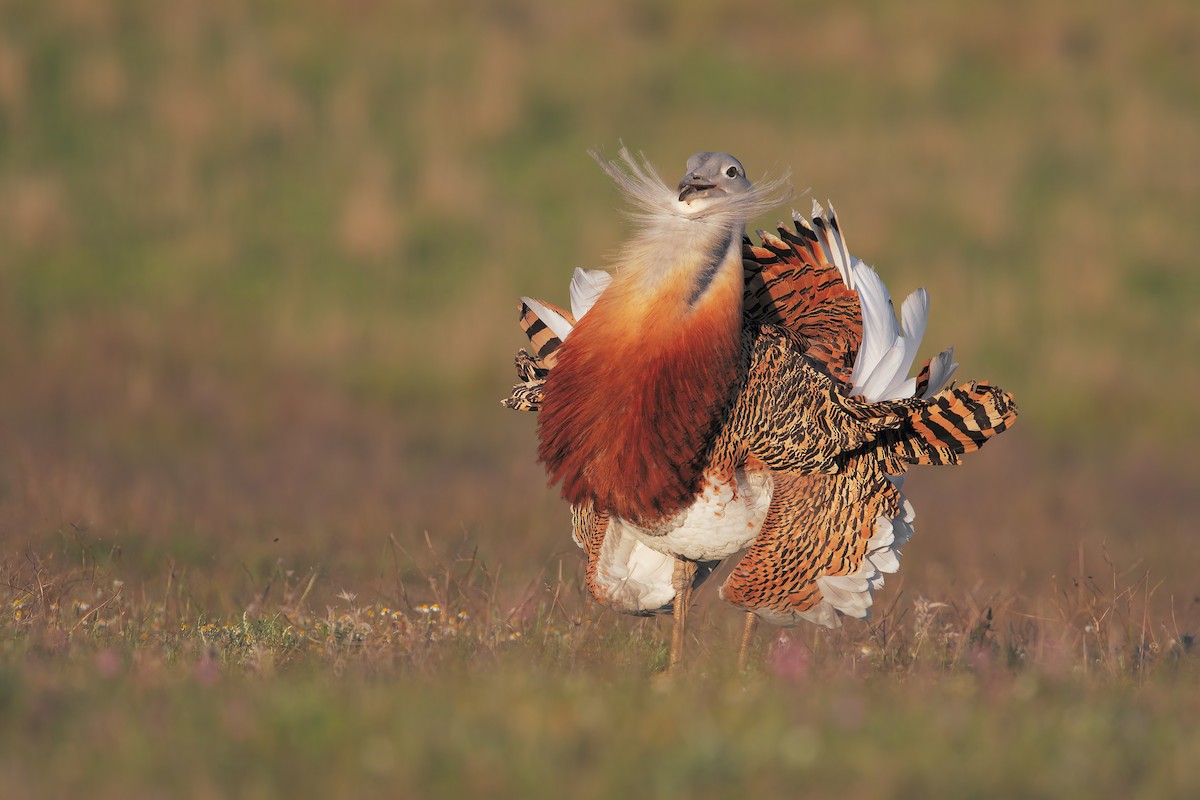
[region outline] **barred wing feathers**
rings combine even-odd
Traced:
[[[897,548],[911,536],[912,508],[874,462],[864,459],[855,463],[855,474],[813,475],[778,473],[772,505],[760,535],[720,589],[721,598],[778,625],[793,625],[803,620],[830,627],[838,626],[840,615],[866,617],[874,590],[882,587],[884,574],[898,570]]]
[[[540,409],[544,379],[557,360],[557,351],[576,323],[592,306],[611,281],[611,275],[601,270],[584,270],[576,267],[570,286],[571,312],[547,302],[529,297],[522,297],[518,305],[520,327],[530,340],[535,352],[531,354],[523,349],[518,352],[515,362],[519,383],[514,386],[509,396],[501,400],[501,404],[514,410],[535,411]]]
[[[838,307],[836,293],[824,316],[838,321],[817,335],[832,343],[825,362],[830,373],[847,381],[850,402],[879,424],[864,448],[844,450],[837,469],[826,474],[796,474],[777,461],[775,493],[762,532],[720,589],[723,598],[776,624],[789,625],[804,620],[831,627],[840,624],[840,616],[866,617],[886,574],[899,570],[899,549],[912,536],[915,511],[901,492],[902,475],[910,464],[953,464],[1014,422],[1016,410],[1010,395],[983,383],[942,390],[956,368],[951,347],[924,363],[915,378],[907,377],[926,329],[930,298],[919,288],[903,302],[899,323],[888,291],[873,269],[850,255],[835,214],[814,202],[812,223],[796,214],[796,235],[781,229],[781,240],[761,235],[763,248],[747,247],[748,258],[776,277],[767,294],[786,301],[805,292],[797,286],[824,264],[830,264],[854,301],[853,314]],[[807,319],[821,313],[820,304],[809,310],[793,302],[801,311],[760,317],[805,337],[820,329],[805,325]],[[821,362],[820,338],[805,351]],[[787,432],[776,424],[767,435]],[[824,273],[837,286],[828,267]]]
[[[848,287],[843,263],[831,262],[817,232],[797,215],[795,233],[780,225],[777,237],[764,231],[757,231],[762,244],[754,245],[748,238],[743,245],[743,263],[746,278],[745,301],[746,321],[785,328],[800,337],[805,345],[805,354],[840,381],[848,383],[854,359],[862,334],[862,318],[857,297]]]

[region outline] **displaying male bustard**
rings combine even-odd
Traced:
[[[586,554],[586,584],[595,600],[630,614],[674,613],[669,666],[676,669],[682,657],[685,619],[692,590],[724,559],[746,550],[719,591],[725,600],[749,612],[740,658],[744,659],[756,619],[789,626],[803,619],[831,627],[843,616],[866,617],[885,574],[898,570],[899,547],[911,537],[914,511],[899,489],[911,464],[953,464],[1014,423],[1017,408],[1010,394],[983,382],[945,388],[957,365],[949,348],[908,377],[926,325],[930,301],[922,288],[907,297],[898,323],[888,292],[873,269],[849,254],[836,215],[814,202],[811,221],[793,212],[794,231],[783,227],[754,244],[743,233],[747,219],[782,202],[782,181],[751,184],[740,161],[726,153],[702,152],[691,157],[676,189],[666,185],[648,163],[621,150],[619,161],[597,160],[635,207],[636,230],[609,271],[577,269],[570,286],[571,311],[527,297],[520,302],[520,321],[534,348],[517,354],[518,383],[503,404],[519,410],[539,410],[539,458],[572,507],[574,538]]]

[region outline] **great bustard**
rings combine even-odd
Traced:
[[[679,665],[690,593],[720,561],[749,548],[721,588],[721,597],[749,612],[739,660],[744,660],[756,619],[789,626],[803,619],[833,627],[842,615],[865,618],[885,573],[897,571],[899,548],[912,534],[913,509],[899,490],[909,464],[953,464],[1014,422],[1017,409],[1010,394],[982,382],[944,389],[956,367],[951,348],[925,363],[914,379],[908,376],[926,325],[929,303],[923,288],[906,298],[898,324],[887,290],[871,268],[849,254],[836,216],[815,203],[811,222],[794,213],[795,231],[780,227],[778,237],[759,231],[759,246],[744,236],[745,220],[781,201],[780,182],[751,185],[740,162],[726,153],[694,154],[676,190],[667,187],[648,164],[621,150],[621,162],[599,162],[637,208],[637,230],[611,270],[576,270],[570,289],[572,311],[522,297],[521,322],[535,349],[517,356],[518,383],[504,403],[514,409],[539,411],[540,458],[571,504],[575,540],[585,552],[587,588],[598,601],[630,614],[674,613],[669,668]]]

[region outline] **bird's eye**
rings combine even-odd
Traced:
[[[737,167],[733,166],[729,166],[725,173],[729,178],[733,178],[737,177],[739,173]]]

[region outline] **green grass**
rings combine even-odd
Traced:
[[[685,673],[670,681],[656,674],[665,659],[664,644],[652,622],[634,623],[583,605],[573,581],[530,592],[528,609],[497,607],[496,577],[479,565],[419,575],[425,585],[409,586],[396,574],[400,603],[365,603],[345,591],[320,613],[311,604],[317,576],[276,571],[240,616],[210,619],[173,574],[159,591],[148,592],[109,578],[111,563],[56,574],[52,564],[22,565],[7,573],[10,600],[0,621],[0,737],[4,780],[31,795],[312,796],[556,796],[567,783],[582,797],[785,793],[802,784],[822,793],[1035,797],[1188,796],[1200,787],[1190,761],[1200,738],[1194,687],[1200,667],[1192,640],[1149,617],[1155,588],[1147,579],[1109,591],[1081,576],[1048,616],[1029,615],[1017,599],[975,610],[923,600],[896,603],[871,626],[832,632],[809,630],[761,635],[749,673],[735,675],[730,627],[701,621]],[[444,597],[442,601],[414,603],[409,591]]]
[[[178,796],[507,796],[552,797],[568,784],[581,797],[696,795],[722,798],[732,792],[787,793],[800,786],[850,794],[1063,797],[1126,796],[1186,796],[1196,789],[1191,759],[1196,743],[1195,723],[1173,701],[1169,687],[1099,692],[1070,683],[1031,679],[991,681],[966,676],[936,684],[826,681],[823,686],[707,681],[669,694],[643,682],[511,672],[486,684],[452,675],[436,683],[337,679],[320,675],[210,680],[202,669],[155,671],[151,667],[129,678],[96,678],[104,693],[80,692],[77,687],[9,686],[26,694],[12,711],[33,730],[55,738],[51,748],[31,753],[28,741],[6,741],[6,748],[52,768],[64,793],[82,792],[110,796],[138,788]],[[470,718],[443,716],[446,707],[471,707]],[[49,721],[73,706],[62,726]],[[20,766],[8,774],[23,777],[32,771]]]
[[[0,777],[8,793],[30,796],[484,796],[740,795],[1154,797],[1195,795],[1196,693],[1195,424],[1200,183],[1200,15],[1188,2],[1161,0],[1124,15],[1079,2],[961,6],[948,2],[798,7],[794,4],[486,4],[31,2],[0,2]],[[519,294],[563,301],[570,267],[602,265],[627,230],[616,193],[585,153],[624,142],[646,152],[669,180],[696,149],[734,151],[755,175],[792,169],[798,206],[832,197],[854,252],[876,266],[897,296],[924,284],[934,299],[928,350],[954,343],[964,378],[987,378],[1015,392],[1021,423],[958,470],[916,472],[906,485],[919,514],[917,534],[868,625],[760,632],[750,674],[733,674],[739,616],[703,588],[683,677],[663,683],[666,622],[615,617],[586,602],[566,511],[535,462],[534,420],[499,408],[522,337],[512,319]]]

